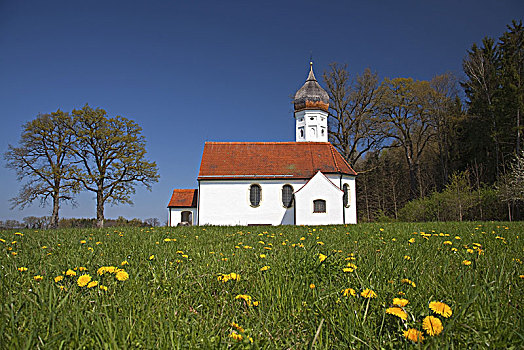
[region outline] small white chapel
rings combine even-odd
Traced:
[[[168,225],[314,225],[353,224],[357,223],[355,178],[357,174],[328,140],[328,120],[329,96],[316,80],[311,62],[306,83],[294,95],[295,142],[205,142],[196,189],[174,189],[168,207]]]

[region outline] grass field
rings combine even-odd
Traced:
[[[469,349],[474,348],[522,348],[524,344],[523,309],[524,295],[523,239],[524,223],[397,223],[317,227],[218,227],[90,229],[38,231],[0,231],[0,347],[13,349],[58,348],[297,348],[379,348],[392,349],[416,347]]]

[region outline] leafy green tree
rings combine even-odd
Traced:
[[[522,112],[524,109],[524,28],[521,21],[518,22],[514,20],[511,25],[507,25],[507,31],[501,36],[499,45],[501,90],[500,105],[500,110],[509,130],[507,137],[510,145],[514,145],[510,152],[514,150],[516,154],[520,153],[522,146]]]
[[[39,198],[43,206],[52,201],[52,212],[50,226],[55,229],[58,224],[60,203],[64,201],[71,201],[78,190],[78,186],[73,179],[73,174],[76,169],[71,158],[71,149],[75,144],[71,128],[72,122],[71,115],[58,110],[50,114],[41,114],[35,119],[27,123],[23,127],[21,138],[17,147],[10,145],[4,157],[7,162],[6,166],[16,171],[18,180],[25,181],[17,197],[12,198],[13,208],[18,206],[23,208],[30,203]]]
[[[481,47],[474,44],[467,54],[463,62],[463,69],[467,78],[461,84],[465,91],[469,117],[464,126],[467,131],[463,144],[467,163],[474,160],[485,165],[493,171],[488,176],[489,181],[494,181],[501,163],[500,151],[501,147],[499,127],[500,122],[497,113],[497,103],[499,80],[497,74],[499,62],[499,54],[494,40],[490,38],[483,38]]]
[[[146,160],[146,140],[141,134],[141,127],[133,121],[121,116],[108,117],[105,110],[98,108],[94,109],[86,105],[80,110],[73,110],[74,123],[72,128],[75,138],[76,144],[70,148],[79,165],[74,174],[74,179],[80,183],[83,188],[96,194],[97,227],[104,227],[104,207],[106,203],[125,203],[132,204],[131,196],[135,193],[137,184],[142,184],[150,191],[153,183],[158,181],[159,176],[156,163]]]

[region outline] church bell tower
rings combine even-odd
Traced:
[[[310,61],[310,69],[308,77],[305,83],[296,93],[294,99],[294,115],[296,122],[296,142],[328,142],[328,123],[329,95],[319,84],[316,79],[313,72],[313,63]]]

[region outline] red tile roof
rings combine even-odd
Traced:
[[[318,170],[325,174],[338,173],[350,175],[357,175],[336,149],[329,142],[206,142],[204,148],[198,179],[236,179],[263,178],[267,179],[280,178],[293,178],[310,179]]]
[[[197,207],[198,189],[175,189],[169,202],[168,207]]]

